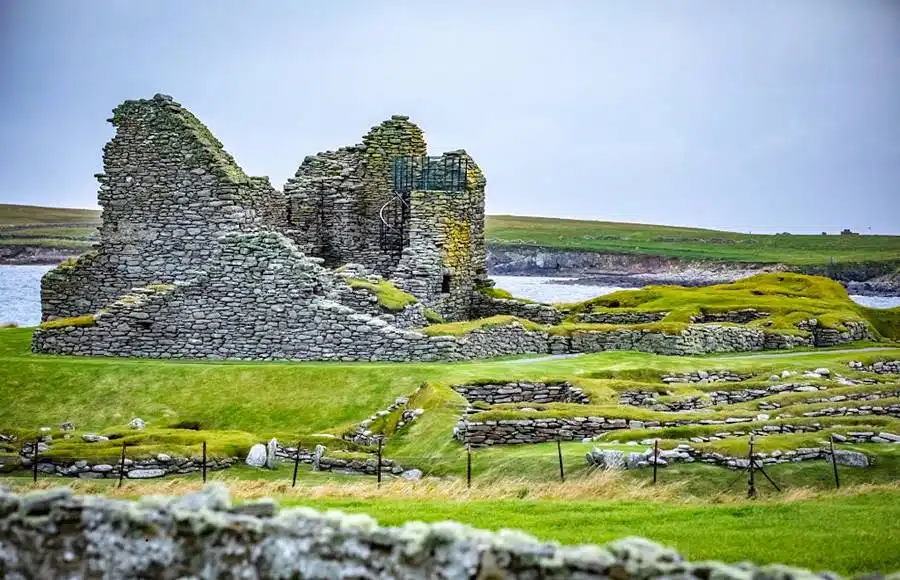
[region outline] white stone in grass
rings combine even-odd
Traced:
[[[145,421],[140,418],[135,417],[128,424],[129,428],[137,430],[143,430],[146,426]]]
[[[255,467],[261,468],[266,465],[267,455],[266,446],[261,444],[254,444],[251,448],[245,460],[245,464]]]
[[[272,438],[267,445],[267,455],[266,459],[265,466],[270,469],[275,469],[279,463],[278,459],[276,455],[278,443],[276,438]]]
[[[822,367],[824,368],[818,368],[813,371],[814,373],[819,375],[822,376],[829,376],[831,371],[827,368]]]
[[[413,469],[405,471],[401,474],[402,478],[413,481],[417,481],[421,479],[423,474],[421,470],[417,469]]]

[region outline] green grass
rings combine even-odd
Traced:
[[[509,315],[496,315],[491,317],[480,319],[450,323],[436,324],[421,329],[422,332],[429,336],[459,336],[476,330],[508,325],[516,321],[528,330],[540,330],[544,327],[536,323]]]
[[[388,281],[384,280],[374,283],[359,279],[351,278],[346,279],[347,284],[354,288],[361,288],[371,291],[377,298],[378,304],[390,311],[395,312],[401,311],[406,307],[417,302],[417,299],[412,295],[399,289],[393,284]]]
[[[494,215],[486,219],[486,238],[489,243],[501,245],[525,245],[567,250],[653,255],[690,260],[717,260],[760,263],[781,263],[793,266],[828,266],[833,258],[838,264],[849,263],[882,262],[900,264],[900,236],[778,235],[747,234],[695,228],[522,216]]]
[[[398,525],[408,521],[436,522],[451,519],[485,529],[517,528],[541,538],[568,544],[604,543],[627,536],[641,536],[675,548],[692,561],[717,560],[732,563],[749,560],[759,564],[779,563],[816,570],[829,570],[844,574],[856,574],[878,570],[886,573],[900,569],[900,529],[895,524],[900,515],[900,495],[886,491],[863,495],[792,502],[743,503],[736,505],[680,505],[639,501],[624,502],[483,500],[461,501],[348,500],[302,501],[293,502],[321,509],[331,508],[353,513],[369,513],[383,525]],[[863,513],[866,525],[860,525]]]
[[[93,238],[97,236],[98,232],[96,227],[52,227],[40,226],[29,228],[18,228],[10,230],[4,230],[2,225],[0,225],[0,234],[10,238],[43,238],[66,237],[85,239]]]
[[[94,315],[83,315],[81,316],[71,317],[47,321],[40,324],[40,329],[57,329],[71,327],[82,327],[93,326],[95,323],[95,319]]]
[[[59,239],[51,238],[0,238],[0,246],[29,247],[50,248],[63,249],[77,251],[86,251],[93,247],[93,243],[88,241]]]
[[[5,225],[18,225],[52,223],[73,223],[100,222],[100,211],[93,209],[83,209],[44,207],[26,205],[0,204],[0,228]]]
[[[839,283],[824,277],[787,273],[761,274],[730,283],[701,287],[663,286],[650,286],[637,290],[624,290],[578,303],[559,305],[572,315],[589,312],[616,312],[623,308],[626,312],[670,312],[661,322],[633,326],[640,327],[679,330],[679,325],[689,324],[692,317],[707,313],[718,313],[751,308],[768,313],[766,317],[751,321],[748,326],[782,332],[799,333],[797,322],[815,318],[821,326],[843,330],[847,321],[868,322],[887,338],[900,340],[900,308],[878,310],[867,308],[854,303]],[[605,329],[608,325],[570,324],[560,326],[561,330]]]

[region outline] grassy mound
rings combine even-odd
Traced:
[[[709,314],[752,309],[767,313],[765,317],[749,322],[749,326],[796,333],[798,322],[815,318],[821,326],[843,330],[845,323],[850,321],[870,323],[882,336],[892,339],[899,339],[900,308],[885,310],[870,309],[854,303],[840,284],[824,277],[785,273],[758,274],[732,283],[703,287],[651,286],[638,290],[624,290],[578,303],[558,305],[571,316],[583,313],[641,312],[669,312],[662,322],[670,324],[688,324],[693,317]]]
[[[401,311],[406,307],[417,302],[417,299],[412,295],[399,289],[395,285],[388,281],[384,280],[374,283],[365,280],[353,278],[346,279],[347,284],[354,288],[361,288],[371,291],[377,298],[378,304],[389,311],[396,312]]]
[[[542,330],[545,328],[536,323],[510,315],[497,315],[491,317],[480,319],[450,323],[436,324],[421,329],[422,332],[429,336],[460,336],[471,332],[477,330],[509,325],[516,322],[528,330]]]

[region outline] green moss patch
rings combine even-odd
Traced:
[[[412,295],[399,289],[393,284],[385,280],[374,283],[365,280],[353,278],[347,278],[346,283],[353,288],[362,288],[370,291],[376,296],[379,305],[388,310],[393,312],[397,312],[401,311],[408,306],[417,302],[417,299]]]
[[[48,321],[41,323],[39,327],[46,330],[51,329],[55,329],[71,327],[87,327],[94,326],[95,322],[95,318],[94,315],[83,315],[81,316],[71,317]]]
[[[539,331],[544,330],[544,327],[536,323],[510,315],[498,315],[490,317],[468,321],[431,325],[420,330],[428,336],[458,336],[466,334],[476,330],[506,326],[516,322],[522,325],[526,330],[535,331]]]
[[[786,273],[771,273],[758,275],[731,283],[703,287],[651,286],[638,290],[624,290],[578,303],[558,305],[568,314],[568,320],[572,320],[577,314],[599,312],[669,312],[657,328],[668,333],[678,327],[669,325],[688,325],[692,317],[702,314],[731,312],[747,309],[754,309],[769,315],[749,322],[746,326],[780,333],[805,334],[797,326],[799,322],[815,319],[820,327],[846,330],[846,322],[863,322],[871,325],[883,336],[892,338],[900,334],[900,308],[884,311],[879,311],[859,306],[850,299],[845,289],[837,282],[823,277]],[[630,328],[654,329],[652,325],[629,325]]]

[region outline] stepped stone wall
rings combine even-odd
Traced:
[[[693,564],[685,561],[678,553],[642,539],[630,538],[602,546],[562,547],[554,543],[540,542],[520,532],[485,532],[451,522],[433,524],[411,523],[399,528],[380,527],[368,516],[318,512],[307,508],[280,511],[270,499],[233,506],[225,488],[213,485],[180,498],[146,498],[136,501],[115,501],[101,498],[74,496],[65,488],[20,495],[0,491],[0,573],[11,579],[45,577],[92,578],[102,573],[107,578],[215,578],[251,580],[269,578],[442,578],[446,580],[536,578],[555,579],[650,578],[704,578],[772,580],[789,577],[799,580],[836,579],[834,574],[821,575],[777,565],[758,567],[745,563],[733,566],[713,562]]]
[[[43,320],[94,313],[135,286],[171,282],[189,277],[191,271],[209,267],[215,240],[225,232],[253,232],[268,219],[277,221],[280,195],[270,187],[267,179],[247,177],[222,146],[194,116],[169,97],[158,95],[150,100],[127,101],[115,109],[110,120],[116,128],[116,135],[103,149],[104,172],[97,175],[100,186],[98,201],[103,210],[99,245],[96,251],[77,260],[75,264],[53,270],[42,279],[42,316]]]
[[[456,385],[452,388],[459,393],[471,403],[481,401],[491,405],[498,404],[520,402],[549,403],[553,402],[586,404],[590,402],[588,397],[584,394],[583,389],[574,386],[566,382],[558,383],[549,383],[511,382],[512,383],[495,384]]]

